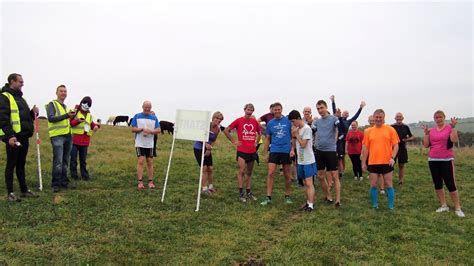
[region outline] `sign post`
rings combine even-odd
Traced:
[[[177,109],[173,138],[168,166],[167,169],[163,190],[161,202],[163,202],[166,190],[169,173],[173,152],[175,140],[176,139],[199,141],[203,142],[203,146],[201,160],[201,165],[199,181],[198,190],[197,202],[195,211],[199,211],[202,181],[205,144],[208,140],[209,136],[209,125],[211,117],[211,113],[208,111],[179,110],[178,110]]]

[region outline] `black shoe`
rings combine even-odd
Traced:
[[[90,181],[92,179],[89,177],[83,177],[82,180],[86,181]]]
[[[341,205],[340,202],[336,202],[335,204],[335,208],[340,208]]]
[[[36,194],[31,191],[32,190],[27,190],[26,192],[22,192],[20,195],[20,197],[25,198],[36,198],[40,196]]]
[[[311,212],[315,209],[308,206],[305,210],[305,212]]]
[[[333,204],[334,202],[335,201],[331,199],[331,200],[327,198],[325,198],[325,202],[329,204]]]
[[[60,190],[61,189],[57,186],[53,186],[55,187],[52,187],[52,192],[55,193],[59,192]]]
[[[300,211],[304,211],[309,207],[307,203],[306,203],[299,208]]]
[[[16,196],[13,192],[12,192],[8,194],[7,199],[8,201],[13,202],[21,202],[21,199]]]

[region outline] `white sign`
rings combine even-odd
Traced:
[[[179,139],[199,141],[208,142],[211,113],[208,111],[181,110],[180,110],[177,110],[174,130],[175,138]]]

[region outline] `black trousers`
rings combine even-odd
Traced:
[[[87,168],[87,157],[88,147],[86,146],[81,146],[73,144],[71,151],[70,162],[70,169],[71,177],[76,180],[78,180],[79,179],[77,169],[77,158],[79,154],[80,169],[81,175],[84,180],[89,180],[90,178]]]
[[[17,178],[20,186],[21,192],[26,192],[28,189],[26,184],[25,173],[25,167],[29,144],[28,138],[20,138],[16,139],[22,144],[18,147],[11,147],[7,142],[6,147],[7,163],[5,169],[5,180],[8,194],[13,192],[13,188],[14,170],[16,171]]]
[[[362,167],[361,163],[360,154],[350,154],[349,156],[351,160],[353,167],[354,176],[361,177],[362,175]]]

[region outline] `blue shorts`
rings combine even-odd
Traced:
[[[304,180],[304,179],[312,177],[316,175],[317,173],[317,168],[316,163],[312,163],[314,164],[302,165],[297,165],[297,175],[298,179]]]

